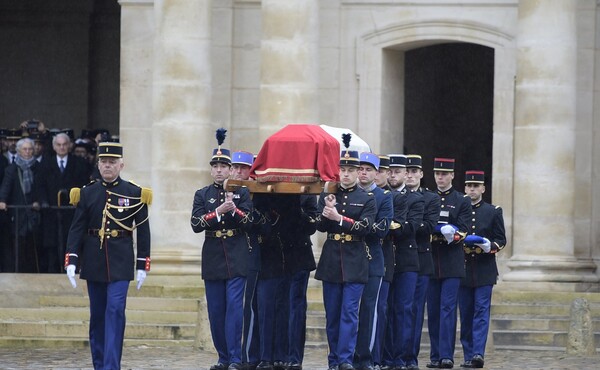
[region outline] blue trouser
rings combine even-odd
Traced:
[[[444,359],[448,359],[453,360],[456,336],[457,314],[457,300],[460,283],[461,278],[449,278],[439,279],[431,278],[429,284],[427,303],[428,321],[428,327],[430,338],[430,359],[433,361],[440,361]]]
[[[288,354],[288,342],[289,338],[288,333],[290,314],[290,305],[289,298],[291,282],[291,277],[287,275],[281,278],[280,277],[280,282],[277,286],[275,296],[271,298],[274,303],[275,312],[274,323],[274,344],[272,357],[274,361],[284,362]]]
[[[279,359],[274,358],[274,346],[279,344],[275,338],[275,333],[277,328],[276,323],[276,312],[279,308],[276,301],[280,287],[283,281],[283,277],[275,277],[277,278],[263,279],[258,280],[257,289],[259,321],[260,353],[260,360],[272,362]]]
[[[465,361],[469,361],[477,354],[485,357],[485,350],[490,322],[490,312],[492,292],[493,285],[475,287],[467,287],[461,286],[459,290],[459,300],[461,327],[460,334],[460,339],[462,344]]]
[[[379,298],[377,304],[377,313],[376,332],[375,339],[371,353],[372,353],[372,359],[374,364],[381,365],[382,363],[382,357],[383,345],[385,337],[388,320],[388,297],[390,286],[390,282],[383,280],[380,287]]]
[[[406,365],[418,365],[418,357],[420,350],[420,346],[424,317],[425,306],[430,277],[427,275],[418,275],[413,304],[413,314],[415,322],[414,332],[412,342],[412,356]]]
[[[249,271],[246,280],[246,284],[244,296],[244,314],[243,345],[242,358],[243,362],[254,364],[260,360],[259,355],[260,344],[259,340],[258,309],[256,293],[256,288],[258,277],[258,271]]]
[[[329,348],[328,363],[329,367],[334,367],[343,364],[352,364],[356,344],[358,327],[358,316],[359,304],[365,284],[355,283],[332,283],[323,281],[323,297],[326,316],[326,330]]]
[[[219,358],[217,361],[224,364],[241,362],[241,340],[243,328],[243,302],[246,277],[237,277],[226,280],[205,280],[205,290],[207,305],[208,315],[213,342]]]
[[[90,314],[89,335],[93,366],[97,370],[117,370],[121,368],[120,364],[121,360],[126,320],[125,314],[127,295],[129,284],[128,280],[112,282],[97,282],[87,281],[87,285],[90,304]]]
[[[418,272],[402,272],[394,274],[393,286],[394,306],[393,312],[394,318],[393,356],[396,367],[405,366],[407,362],[412,356],[412,340],[414,332],[414,323],[413,308],[414,294],[418,276]]]
[[[394,366],[394,351],[395,321],[394,308],[396,303],[394,300],[394,285],[392,281],[389,285],[388,297],[387,302],[387,313],[386,328],[383,339],[383,346],[381,354],[381,365],[386,365],[392,367]]]
[[[289,304],[288,353],[287,362],[294,364],[302,364],[304,356],[304,351],[306,331],[307,293],[307,289],[310,272],[307,270],[300,270],[290,277]]]
[[[373,365],[373,359],[372,352],[376,335],[377,322],[379,318],[377,314],[377,308],[380,288],[382,280],[381,276],[371,276],[366,284],[361,297],[359,312],[359,319],[357,339],[355,354],[355,362],[361,366]]]

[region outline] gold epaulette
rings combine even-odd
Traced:
[[[75,187],[70,190],[70,194],[69,196],[71,205],[75,206],[79,203],[80,199],[80,195],[81,189],[76,187]]]
[[[140,202],[149,205],[151,205],[153,198],[153,193],[151,189],[149,188],[143,187],[134,182],[130,180],[129,181],[130,183],[136,186],[141,188],[141,193]]]
[[[150,188],[142,187],[141,190],[141,197],[140,201],[148,205],[151,205],[153,198],[153,193],[151,189]]]

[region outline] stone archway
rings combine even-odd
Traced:
[[[494,190],[493,202],[503,206],[508,240],[512,236],[513,140],[514,112],[514,80],[516,73],[514,36],[485,24],[469,22],[459,23],[452,20],[433,20],[407,24],[399,24],[365,34],[357,43],[356,67],[359,84],[358,93],[359,106],[358,131],[377,151],[386,152],[398,147],[396,143],[404,143],[404,104],[398,102],[404,102],[404,66],[406,51],[424,46],[456,42],[466,42],[486,46],[494,49],[493,129],[493,158],[492,169],[494,176],[492,186]],[[511,256],[510,244],[503,256],[503,260]]]

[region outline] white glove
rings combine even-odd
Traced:
[[[72,264],[69,264],[66,269],[66,273],[69,280],[74,289],[75,287],[76,289],[77,285],[75,275],[76,266]]]
[[[137,279],[136,277],[137,285],[137,290],[140,290],[145,279],[147,274],[145,270],[137,270]]]
[[[451,225],[445,225],[441,227],[440,232],[442,233],[448,244],[452,243],[454,240],[454,234],[456,233],[456,229]]]
[[[484,243],[476,243],[475,245],[479,246],[485,253],[489,253],[491,249],[491,243],[489,239],[485,238],[484,239]]]

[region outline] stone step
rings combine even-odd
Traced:
[[[197,312],[198,308],[198,299],[188,298],[162,298],[150,297],[128,296],[127,301],[127,309],[132,310],[165,311],[178,311]],[[89,307],[89,300],[87,296],[40,296],[39,301],[40,307],[62,307],[66,308],[81,307]]]
[[[559,331],[566,332],[569,330],[570,322],[570,318],[560,317],[528,317],[511,315],[509,316],[492,316],[492,326],[493,330],[516,330],[539,331]],[[600,319],[593,319],[592,322],[594,332],[600,333]]]
[[[0,331],[3,337],[24,338],[76,338],[85,339],[88,337],[89,325],[89,321],[39,321],[35,322],[27,321],[14,321],[12,322],[0,322]],[[127,322],[125,337],[133,339],[190,340],[195,340],[195,325],[187,324],[166,324],[162,325],[152,324],[144,324]]]
[[[89,320],[89,308],[72,308],[68,309],[55,307],[49,307],[47,308],[0,308],[0,322],[26,321],[30,321],[34,322],[39,321],[84,321]],[[198,316],[197,312],[164,311],[135,310],[127,308],[126,313],[128,323],[178,324],[196,324]]]
[[[60,348],[83,349],[89,348],[89,340],[86,338],[72,338],[56,337],[52,338],[34,337],[26,338],[20,337],[0,336],[0,347],[40,348]],[[139,346],[158,347],[192,347],[194,344],[194,340],[150,339],[133,339],[125,337],[124,346],[139,347]]]

